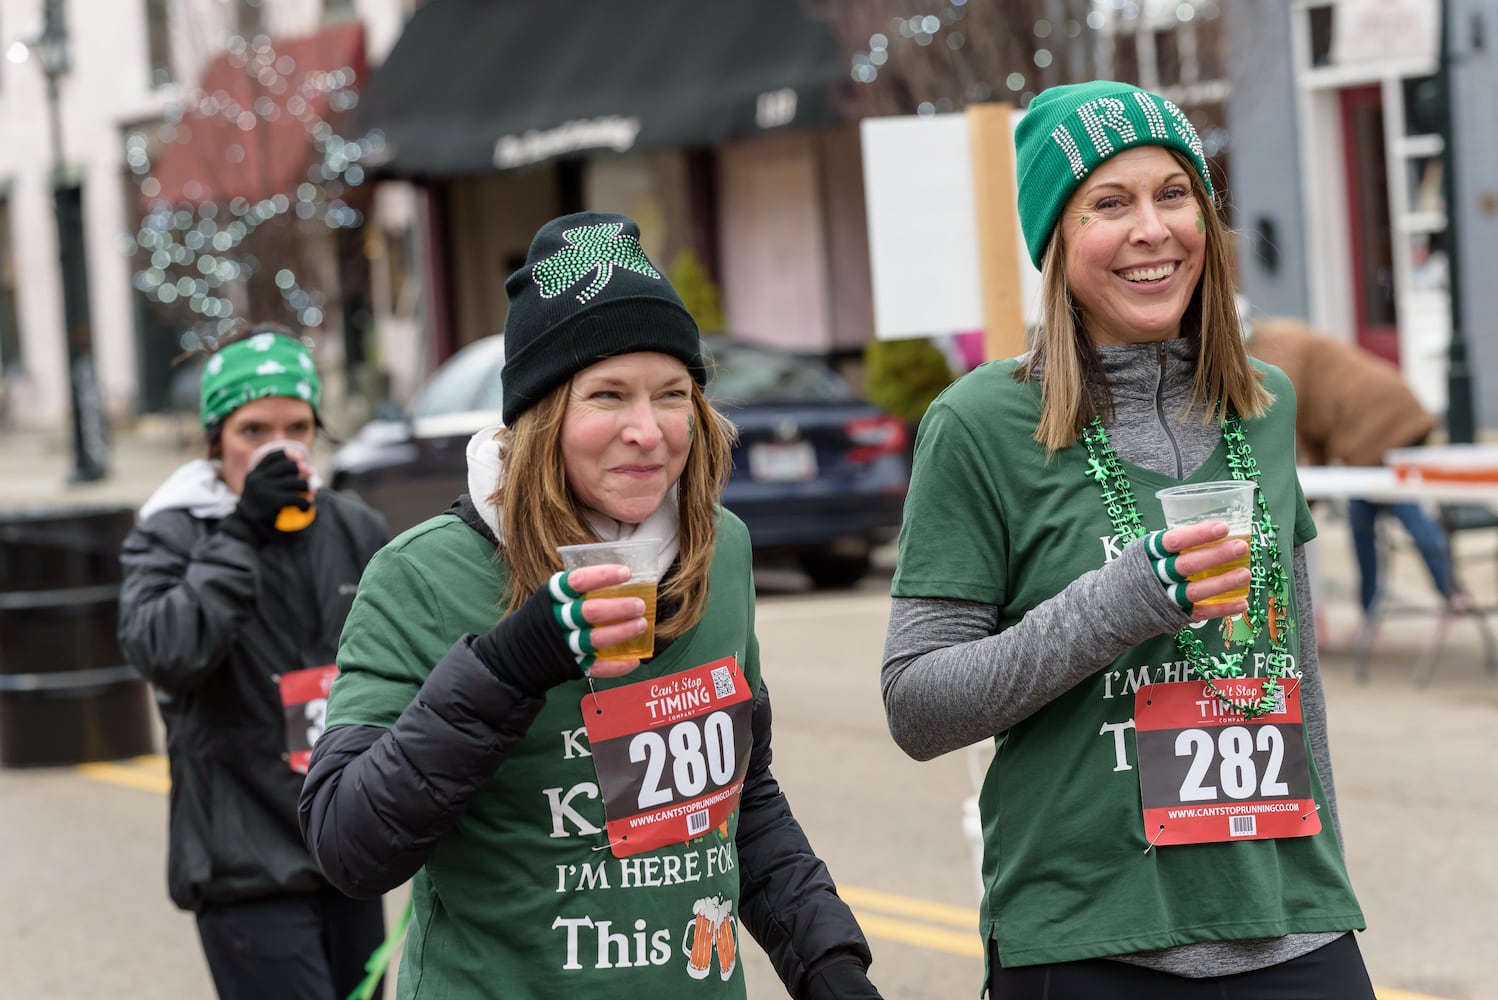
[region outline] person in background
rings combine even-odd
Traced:
[[[348,899],[321,875],[300,837],[296,810],[310,744],[316,740],[340,634],[364,566],[389,537],[383,517],[357,499],[320,487],[306,457],[319,427],[320,381],[308,348],[283,327],[264,324],[220,344],[204,364],[199,408],[208,454],[177,469],[147,500],[122,548],[119,641],[129,663],[153,685],[165,729],[170,772],[168,891],[176,906],[193,912],[213,982],[221,1000],[342,1000],[365,979],[365,964],[385,936],[380,899]]]
[[[1028,355],[982,365],[944,391],[923,420],[901,534],[881,681],[890,733],[908,754],[923,761],[989,739],[996,749],[980,794],[985,894],[980,913],[990,996],[996,1000],[1290,1000],[1374,1000],[1353,931],[1365,925],[1342,858],[1303,544],[1316,533],[1294,469],[1295,392],[1282,372],[1248,359],[1234,309],[1229,242],[1195,128],[1171,101],[1120,82],[1055,86],[1034,98],[1016,130],[1018,210],[1029,253],[1042,275],[1042,326]],[[1258,491],[1251,539],[1230,539],[1220,519],[1165,530],[1157,489],[1221,480],[1253,480]],[[1295,766],[1273,763],[1279,746]]]
[[[1243,329],[1249,354],[1283,370],[1295,387],[1298,403],[1296,430],[1298,461],[1305,465],[1379,466],[1388,450],[1424,445],[1435,425],[1435,418],[1426,411],[1394,365],[1350,342],[1335,339],[1297,320],[1280,318],[1245,318]],[[1378,503],[1350,498],[1347,503],[1348,524],[1359,574],[1359,602],[1367,629],[1383,591],[1375,523],[1380,515],[1392,515],[1403,525],[1419,552],[1435,588],[1453,613],[1471,607],[1468,598],[1455,585],[1448,539],[1438,523],[1418,502]]]
[[[747,996],[738,943],[744,928],[762,945],[793,999],[872,1000],[867,943],[770,772],[772,715],[757,643],[750,540],[742,522],[717,502],[729,470],[732,428],[702,392],[707,379],[697,326],[672,287],[641,250],[638,225],[620,214],[582,213],[551,220],[536,233],[524,264],[507,280],[502,425],[479,431],[468,445],[468,492],[448,511],[402,534],[371,562],[343,636],[325,735],[316,748],[300,808],[306,841],[328,878],[353,896],[375,896],[411,879],[414,911],[400,966],[400,996],[450,1000]],[[645,632],[645,603],[639,597],[587,595],[629,579],[627,568],[613,564],[563,571],[557,546],[624,539],[660,539],[659,586],[652,655],[622,655],[607,648]]]

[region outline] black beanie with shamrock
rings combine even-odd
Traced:
[[[523,266],[506,281],[509,309],[505,324],[502,418],[507,425],[579,371],[607,358],[633,352],[659,352],[682,360],[698,384],[707,384],[698,327],[668,280],[653,266],[640,247],[638,224],[622,215],[586,211],[551,220],[536,233]]]

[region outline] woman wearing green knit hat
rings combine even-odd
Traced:
[[[1372,1000],[1372,989],[1352,933],[1365,925],[1342,858],[1303,545],[1316,533],[1294,471],[1294,392],[1282,372],[1247,357],[1235,317],[1229,240],[1195,128],[1172,102],[1124,83],[1097,81],[1047,90],[1033,100],[1016,130],[1018,210],[1028,249],[1042,276],[1042,322],[1028,354],[982,365],[945,391],[922,421],[900,543],[882,676],[887,719],[897,743],[920,760],[986,741],[995,750],[979,798],[983,835],[981,922],[992,998],[1347,998]],[[1216,516],[1167,528],[1158,491],[1222,482],[1254,485],[1242,535]]]
[[[341,630],[363,569],[389,536],[383,518],[360,500],[320,487],[308,456],[319,423],[320,381],[308,348],[282,326],[252,327],[209,354],[202,375],[200,415],[207,455],[179,467],[148,499],[123,546],[119,638],[128,661],[153,685],[165,727],[172,786],[169,808],[168,889],[173,902],[192,913],[219,998],[329,998],[349,996],[365,976],[365,964],[384,938],[380,902],[349,900],[325,880],[299,837],[297,803],[311,744],[317,739]]]

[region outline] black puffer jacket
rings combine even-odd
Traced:
[[[199,910],[204,904],[315,890],[326,885],[302,842],[296,813],[302,778],[286,761],[287,739],[278,681],[283,672],[334,663],[340,634],[365,564],[389,537],[383,518],[361,501],[324,489],[317,494],[317,518],[294,542],[261,548],[214,530],[216,523],[175,508],[153,514],[130,533],[123,546],[119,638],[126,659],[153,685],[166,730],[171,780],[168,873],[169,896],[182,909]]]

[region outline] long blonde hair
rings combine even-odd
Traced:
[[[1167,149],[1187,174],[1205,226],[1204,269],[1181,321],[1181,336],[1197,341],[1198,360],[1187,412],[1202,406],[1204,424],[1218,422],[1231,412],[1246,418],[1260,416],[1273,401],[1273,396],[1261,383],[1262,377],[1251,365],[1241,337],[1234,298],[1229,231],[1194,165],[1179,152]],[[1042,257],[1042,327],[1028,357],[1014,372],[1016,381],[1040,380],[1042,410],[1033,438],[1054,453],[1074,444],[1087,424],[1100,413],[1108,420],[1112,415],[1112,401],[1097,351],[1067,282],[1062,231],[1058,223]]]
[[[500,455],[508,473],[488,500],[497,506],[504,535],[499,552],[508,572],[508,584],[502,606],[512,612],[562,567],[556,546],[596,541],[583,507],[567,484],[561,445],[562,428],[571,389],[570,380],[524,411],[499,435]],[[736,431],[730,421],[712,406],[695,380],[690,384],[694,429],[685,467],[678,484],[680,553],[678,571],[664,581],[660,594],[662,618],[657,621],[656,636],[674,639],[695,625],[705,612],[709,589],[709,573],[716,541],[716,506],[730,472],[731,450]]]

